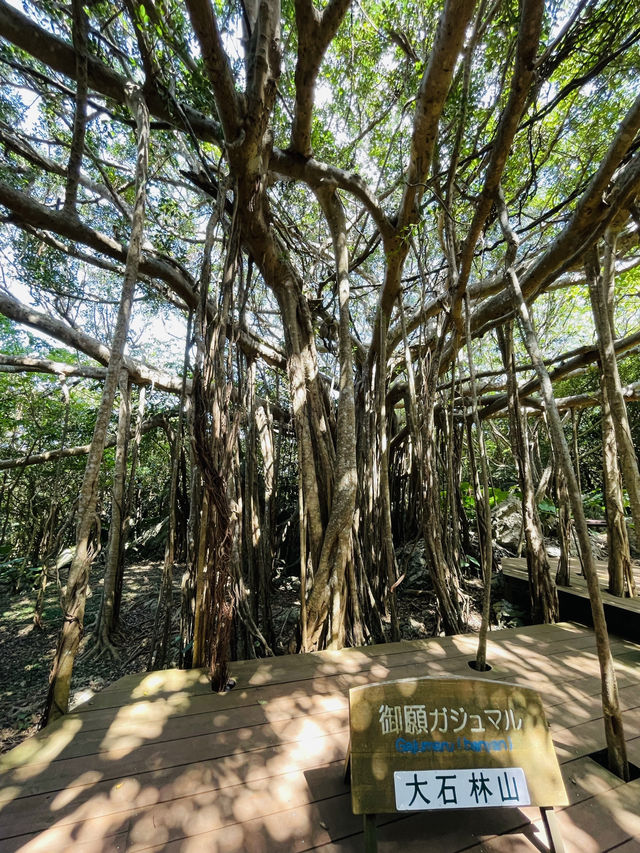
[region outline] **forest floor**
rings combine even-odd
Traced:
[[[0,698],[0,752],[10,749],[35,732],[46,697],[49,673],[56,646],[61,616],[58,591],[55,584],[48,585],[43,613],[43,629],[36,627],[33,622],[34,608],[37,590],[26,589],[15,592],[0,588],[0,683],[2,687]],[[141,639],[152,634],[162,562],[146,562],[129,565],[126,570],[123,588],[122,615],[118,639],[119,659],[113,659],[109,654],[92,655],[93,639],[91,629],[100,607],[101,591],[99,577],[104,567],[95,564],[91,576],[85,616],[86,631],[74,669],[71,706],[78,704],[124,675],[144,670],[146,666],[145,645],[141,645]]]
[[[51,583],[47,590],[41,630],[33,624],[36,590],[24,589],[17,592],[0,588],[0,752],[11,749],[36,731],[47,692],[48,676],[56,645],[61,615],[58,589]],[[74,669],[71,708],[126,674],[145,671],[162,566],[162,562],[141,562],[128,565],[125,572],[121,623],[117,645],[121,655],[116,660],[108,654],[96,655],[93,651],[93,637],[90,629],[99,611],[101,595],[100,576],[103,568],[95,564],[91,579],[85,619],[86,631]],[[419,584],[401,583],[398,589],[398,616],[403,639],[431,636],[436,628],[432,593]],[[273,600],[274,622],[283,647],[293,630],[298,614],[297,579],[284,577],[278,580]],[[479,630],[480,584],[472,580],[466,587],[470,605],[468,621],[470,630]],[[168,666],[177,666],[177,623]],[[175,592],[177,596],[182,567],[176,567]]]

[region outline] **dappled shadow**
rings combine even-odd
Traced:
[[[466,675],[474,637],[464,636],[235,663],[232,668],[238,686],[227,695],[212,694],[203,672],[169,670],[124,678],[1,759],[0,846],[3,851],[104,853],[114,850],[302,851],[325,845],[326,851],[362,850],[361,819],[352,814],[349,791],[343,783],[343,762],[348,740],[348,688],[376,681],[432,675]],[[505,680],[540,689],[561,760],[572,806],[563,818],[568,827],[576,810],[619,791],[603,769],[586,765],[583,755],[602,745],[602,721],[598,712],[597,667],[592,634],[570,626],[549,626],[548,631],[493,632],[489,643],[490,679]],[[524,849],[534,849],[541,831],[529,821],[536,818],[535,810],[488,809],[483,811],[380,816],[380,851],[422,849],[428,836],[430,850],[471,849],[476,842],[497,843],[495,835],[515,832]],[[622,793],[608,803],[620,842],[631,835],[639,809],[631,809]],[[638,663],[623,660],[621,696],[629,709],[640,707]],[[625,714],[631,731],[640,714]],[[582,829],[597,844],[597,827]]]

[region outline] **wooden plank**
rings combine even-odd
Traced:
[[[278,684],[257,688],[236,689],[227,694],[212,696],[211,692],[190,696],[181,690],[165,697],[145,698],[134,697],[131,701],[131,710],[124,715],[121,710],[122,697],[118,696],[108,701],[116,703],[117,719],[123,721],[123,726],[140,719],[149,719],[150,724],[161,722],[174,712],[204,713],[213,706],[221,712],[259,703],[263,708],[272,696],[279,696]],[[36,745],[59,739],[58,732],[61,728],[76,725],[78,720],[82,721],[83,731],[113,731],[114,714],[103,708],[89,715],[74,713],[55,723],[0,759],[0,769],[38,760]],[[485,677],[492,678],[509,678],[510,674],[500,661],[517,660],[519,670],[535,672],[535,668],[529,664],[537,659],[541,663],[545,658],[536,647],[536,652],[528,652],[526,663],[512,646],[490,641],[488,647],[495,664],[494,670]],[[308,697],[333,690],[337,696],[343,693],[355,683],[349,675],[335,675],[309,678],[304,686],[297,684],[297,689],[307,690]],[[366,670],[359,674],[363,676],[361,683],[388,678],[391,672],[409,676],[424,673],[419,671],[423,661],[412,653],[397,657],[397,663],[409,659],[404,669]],[[465,652],[436,665],[430,664],[429,673],[467,673],[467,653]],[[576,649],[581,645],[593,645],[592,636],[584,630],[571,642],[571,648]],[[572,667],[584,675],[583,665],[594,667],[595,655],[578,661]],[[566,655],[566,649],[553,643],[553,656]],[[571,675],[568,668],[562,675],[567,680]],[[113,688],[108,688],[104,693],[113,695]],[[87,754],[93,754],[96,750],[88,750]],[[634,648],[624,644],[623,649]],[[260,665],[252,662],[253,668]],[[90,740],[83,739],[88,745]]]
[[[578,665],[574,667],[575,672],[566,669],[560,664],[556,664],[556,674],[562,677],[563,687],[557,694],[566,697],[566,689],[570,675],[575,676],[577,672],[584,678],[584,671],[590,666],[595,677],[597,670],[596,656],[592,655],[590,657],[578,660]],[[180,731],[174,732],[172,722],[170,727],[164,732],[154,738],[149,738],[149,741],[158,742],[162,742],[162,740],[179,739],[181,736]],[[76,743],[81,744],[77,748],[79,753],[83,753],[96,754],[89,749],[84,750],[82,746],[85,742],[84,738],[75,738],[76,729],[73,729],[74,737],[67,736],[73,755],[73,750],[76,749]],[[268,702],[266,699],[261,702],[267,702],[267,705],[254,705],[251,713],[258,714],[259,719],[265,718],[271,719],[270,715],[267,716]],[[302,715],[309,715],[310,711],[308,700],[302,703],[296,694],[293,697],[293,708],[300,701],[302,705]],[[354,684],[353,678],[345,677],[340,677],[340,689],[344,692],[350,686]],[[213,696],[209,693],[207,698],[209,702],[219,704],[228,701],[228,696]],[[37,763],[40,755],[37,751],[31,756],[29,764]],[[529,675],[526,678],[527,683],[540,689],[539,685]],[[326,690],[326,684],[318,685],[313,683],[310,685],[316,689]],[[51,754],[47,754],[42,757],[41,763],[49,762],[51,760]],[[8,758],[18,757],[14,753],[19,753],[21,748],[19,748],[13,752],[9,754]],[[540,664],[543,668],[546,664],[544,656],[540,656]],[[280,715],[280,719],[287,719],[291,714],[291,710],[289,714],[283,713]],[[5,777],[3,777],[4,784],[10,784],[12,780]],[[411,675],[415,675],[415,670],[410,667],[407,674]],[[540,683],[543,689],[545,685],[545,677],[543,676]],[[70,719],[66,721],[70,726],[72,722],[78,723]],[[452,667],[448,667],[449,673],[456,670]],[[30,741],[28,745],[30,749],[34,742]],[[242,717],[234,715],[239,721]],[[65,758],[68,753],[64,752],[62,754]],[[154,733],[152,732],[147,732],[147,736]],[[518,668],[523,668],[522,662]],[[405,669],[401,674],[405,675]],[[24,762],[20,762],[24,767]],[[339,704],[333,707],[339,707]],[[326,710],[321,708],[318,710]],[[104,752],[108,752],[107,748]],[[275,717],[277,721],[277,714]]]
[[[420,661],[447,660],[469,654],[474,655],[477,642],[477,634],[437,638],[437,643],[431,638],[342,650],[338,652],[321,652],[249,661],[232,662],[233,676],[241,679],[243,687],[263,687],[267,684],[281,684],[308,678],[353,672],[365,672],[377,663],[393,668],[400,663],[396,655]],[[125,676],[75,709],[73,713],[82,713],[101,707],[101,699],[123,704],[117,693],[126,693],[131,700],[156,698],[181,692],[187,695],[211,694],[209,683],[200,670],[186,671],[195,674],[193,678],[183,684],[168,680],[182,670],[167,670],[159,673],[144,673]],[[505,645],[524,646],[535,643],[540,648],[580,637],[589,638],[590,632],[579,626],[568,623],[559,623],[555,625],[536,625],[490,632],[490,641],[498,647]],[[342,662],[337,668],[334,661],[337,654]]]
[[[183,781],[182,788],[172,792],[169,784],[161,788],[156,778],[156,789],[159,795],[158,802],[143,809],[124,810],[123,805],[132,800],[132,791],[121,789],[119,808],[107,797],[101,796],[100,802],[103,812],[92,811],[89,819],[82,821],[77,813],[80,806],[76,798],[73,802],[74,811],[57,819],[55,832],[48,832],[39,843],[44,844],[45,837],[52,850],[65,849],[64,845],[69,843],[72,826],[85,840],[94,837],[102,837],[103,828],[97,818],[110,814],[113,818],[113,828],[123,824],[127,817],[138,820],[141,826],[146,827],[150,823],[165,827],[171,838],[179,838],[185,810],[192,810],[194,817],[203,809],[212,804],[218,807],[221,797],[211,795],[220,788],[203,789],[190,792],[187,799],[196,798],[192,804],[185,803],[173,809],[171,818],[167,817],[167,803],[176,798],[176,793],[186,792],[187,786]],[[610,789],[612,778],[617,785],[622,783],[589,760],[582,759],[567,765],[563,770],[571,803]],[[256,779],[252,776],[247,780],[241,780],[239,773],[235,785],[235,789],[251,786],[253,816],[267,814],[274,803],[264,797],[265,790],[270,790],[275,785],[280,792],[287,790],[287,796],[296,795],[296,778],[300,779],[302,775],[291,773],[270,780],[263,776],[266,784],[259,788],[255,787]],[[338,786],[339,764],[333,767],[321,766],[306,774],[307,788],[310,794],[305,801],[323,799]],[[33,810],[26,802],[23,811],[23,824],[28,826],[30,813],[33,819]],[[233,791],[227,791],[222,802],[227,805],[234,802]],[[204,831],[204,826],[200,818],[195,828]],[[24,835],[22,843],[30,837]],[[218,818],[221,812],[214,810]],[[209,793],[209,798],[200,796]],[[181,802],[186,797],[177,797]],[[105,811],[109,804],[112,810]]]
[[[634,839],[632,838],[622,844],[608,850],[604,853],[640,853],[640,839]]]
[[[346,743],[346,690],[352,685],[370,683],[383,673],[468,672],[467,661],[474,656],[476,637],[423,640],[407,646],[373,647],[363,654],[349,652],[341,669],[339,653],[317,654],[309,661],[281,658],[276,665],[251,660],[240,667],[247,684],[223,696],[214,695],[196,672],[180,684],[164,673],[151,694],[145,673],[132,678],[108,700],[113,707],[83,709],[12,758],[19,765],[2,777],[5,786],[0,797],[0,848],[8,850],[55,852],[51,839],[63,850],[123,850],[129,844],[137,849],[250,851],[303,850],[362,850],[362,824],[351,815],[347,794],[339,782]],[[544,702],[554,738],[561,742],[562,770],[571,804],[587,803],[614,787],[627,787],[581,754],[604,745],[599,696],[599,677],[592,633],[572,624],[492,633],[490,644],[499,672],[488,676],[544,690]],[[640,648],[632,643],[614,642],[630,759],[640,764],[638,685],[640,681]],[[489,839],[498,832],[516,830],[527,814],[513,809],[514,815],[478,824],[465,819],[454,825],[429,821],[429,849],[452,853],[473,844],[472,832]],[[382,822],[379,836],[389,849],[424,850],[425,826],[423,812],[417,822],[403,820],[400,827]],[[137,721],[148,713],[153,718],[147,730]],[[34,838],[35,828],[56,826]],[[584,839],[598,838],[597,824]],[[259,805],[259,814],[250,810],[252,801]],[[125,748],[128,727],[132,739]],[[89,734],[88,747],[80,746]]]
[[[76,736],[80,730],[81,718],[71,716],[59,724],[55,733],[46,740],[32,739],[5,757],[7,766],[22,766],[62,761],[69,758],[107,753],[114,749],[131,747],[144,743],[158,743],[217,730],[229,730],[239,725],[246,726],[266,721],[275,722],[297,716],[306,717],[346,707],[345,693],[354,683],[353,677],[340,676],[332,685],[336,690],[329,694],[327,682],[309,682],[302,693],[295,689],[288,697],[254,699],[254,704],[245,706],[241,717],[237,712],[238,702],[229,711],[217,710],[218,706],[230,703],[228,696],[215,696],[197,697],[214,709],[200,714],[182,716],[186,706],[172,707],[171,703],[139,703],[133,706],[132,714],[127,713],[127,709],[119,710],[109,725],[109,735],[103,736],[102,731],[84,733],[82,738]],[[562,677],[563,689],[556,691],[556,698],[566,699],[566,692],[572,677],[584,679],[584,673],[590,668],[596,678],[597,666],[595,655],[578,659],[575,666],[568,668],[556,663],[556,672]],[[546,689],[549,680],[542,674],[538,683],[533,668],[530,673],[519,679],[538,689]],[[140,713],[153,710],[157,712],[156,719],[139,723],[137,732],[134,724]],[[395,671],[399,675],[416,675],[415,664]],[[453,664],[445,669],[449,673],[467,673],[464,661],[458,670]],[[4,784],[11,784],[12,778],[4,775],[0,778]],[[500,676],[500,670],[488,674],[489,678]],[[547,666],[544,657],[539,658],[540,667]],[[325,698],[313,699],[314,691],[319,693]],[[34,747],[43,741],[43,747],[39,750]],[[504,677],[508,680],[509,674],[505,672]],[[172,710],[175,716],[168,716]],[[65,736],[65,726],[69,732]]]
[[[288,806],[299,810],[302,804],[321,800],[322,822],[331,829],[331,837],[335,839],[345,818],[332,814],[332,810],[346,805],[329,796],[338,786],[341,768],[338,762],[332,768],[318,767],[316,773],[305,773],[308,795],[304,798],[295,783],[295,773],[272,780],[267,780],[263,786],[257,788],[253,779],[237,783],[234,790],[227,790],[224,797],[192,795],[178,799],[174,805],[160,803],[135,811],[113,815],[111,824],[102,823],[94,816],[80,823],[73,823],[68,827],[61,823],[40,838],[41,849],[53,851],[68,849],[74,832],[84,839],[104,837],[105,825],[114,830],[128,819],[133,830],[130,836],[128,849],[146,849],[145,845],[154,834],[149,827],[160,828],[166,841],[177,842],[183,838],[194,837],[203,845],[216,835],[218,829],[233,826],[245,807],[236,805],[246,793],[246,810],[254,820],[271,816],[283,797],[289,797]],[[565,779],[574,779],[566,785],[572,802],[578,802],[595,793],[610,789],[611,775],[589,761],[571,762],[564,770]],[[575,784],[575,777],[586,777],[586,788],[581,789]],[[522,823],[522,815],[510,821],[511,828]],[[597,770],[592,779],[584,770],[590,766]],[[288,823],[288,810],[276,812]],[[468,816],[461,815],[463,825],[468,832]],[[401,836],[404,850],[405,828],[403,824]],[[273,795],[274,784],[280,794]],[[424,822],[421,831],[424,835]]]
[[[598,570],[599,580],[602,588],[601,593],[603,602],[613,607],[617,607],[627,611],[640,614],[640,597],[632,598],[615,596],[608,592],[606,588],[608,584],[608,575],[607,564],[600,562]],[[528,581],[528,574],[526,566],[526,560],[519,560],[515,558],[503,558],[501,564],[503,573],[513,577]],[[558,585],[558,589],[581,598],[588,598],[586,580],[583,575],[575,573],[572,568],[571,586]],[[636,580],[640,584],[640,572],[636,571]]]
[[[556,700],[561,694],[565,700],[566,708],[561,708],[557,711],[553,711],[553,705],[550,706],[550,717],[555,724],[556,714],[566,719],[567,714],[572,715],[574,720],[577,714],[581,714],[583,720],[600,716],[598,699],[594,699],[588,702],[583,702],[580,708],[580,699],[577,691],[575,699],[567,698],[567,686],[563,683],[562,688],[557,691]],[[181,728],[184,721],[179,719],[167,721],[167,726],[161,736],[149,741],[148,746],[168,740],[179,740],[183,739],[184,732]],[[624,704],[633,708],[637,702],[637,693],[626,688],[621,688],[621,696]],[[262,707],[258,712],[258,706],[253,706],[252,713],[259,715],[252,721],[262,722],[267,716]],[[275,721],[286,720],[295,715],[292,711],[288,716],[281,707],[280,713],[275,716]],[[592,686],[594,693],[600,687],[597,679],[587,679]],[[344,706],[340,703],[336,703],[333,707],[337,711]],[[10,785],[12,779],[5,776],[3,782]],[[305,713],[299,717],[312,716],[308,714],[308,706],[305,706]],[[71,739],[71,746],[75,744],[75,739]],[[242,723],[246,724],[251,721],[245,719]],[[295,705],[295,696],[293,698],[292,706]],[[320,709],[322,713],[327,713],[325,709]],[[243,729],[248,727],[243,724]],[[238,721],[243,718],[237,717]]]
[[[205,761],[190,760],[181,765],[154,771],[142,771],[131,777],[124,776],[66,788],[61,794],[57,791],[44,795],[35,795],[10,802],[0,813],[0,838],[18,834],[27,834],[34,829],[44,830],[55,821],[58,825],[75,824],[89,817],[104,816],[158,806],[187,797],[211,794],[244,785],[253,790],[265,783],[272,783],[281,788],[286,777],[342,763],[345,750],[344,739],[337,735],[323,739],[321,760],[307,754],[295,743],[274,747],[250,754],[243,753]]]

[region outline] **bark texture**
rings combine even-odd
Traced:
[[[130,243],[117,319],[111,346],[110,359],[80,493],[76,534],[76,551],[70,568],[64,599],[64,619],[51,671],[48,694],[42,721],[43,726],[67,712],[73,666],[83,632],[86,595],[89,571],[95,551],[91,544],[91,534],[94,527],[98,479],[106,437],[122,363],[138,272],[144,222],[149,136],[149,116],[141,91],[132,84],[126,89],[131,111],[135,117],[137,135],[136,193]]]

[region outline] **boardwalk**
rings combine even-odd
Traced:
[[[362,850],[361,820],[351,814],[348,789],[342,783],[342,764],[347,744],[347,688],[377,680],[424,675],[472,674],[467,662],[473,657],[475,638],[468,635],[233,664],[237,687],[226,695],[213,695],[200,671],[169,671],[125,677],[62,720],[1,758],[0,768],[0,850],[32,852],[180,851],[222,853],[290,853],[316,849],[328,853]],[[572,805],[557,814],[570,853],[640,853],[640,779],[625,785],[586,756],[604,745],[594,640],[591,631],[571,624],[493,632],[489,645],[490,677],[524,684],[541,692]],[[379,824],[380,852],[531,851],[545,849],[536,809],[381,816]],[[613,642],[630,759],[640,766],[640,648],[627,641]]]
[[[610,632],[623,636],[635,642],[640,642],[640,597],[630,598],[622,598],[612,595],[607,591],[608,583],[608,570],[606,561],[596,561],[596,565],[607,622]],[[583,624],[592,625],[590,602],[585,579],[581,572],[579,561],[573,557],[570,561],[570,586],[557,586],[561,619],[578,621]],[[506,596],[511,600],[517,601],[526,609],[528,605],[528,573],[526,559],[504,557],[501,561],[501,566],[506,585]],[[640,592],[640,565],[636,562],[633,566],[636,587]],[[554,571],[553,559],[549,561]]]

